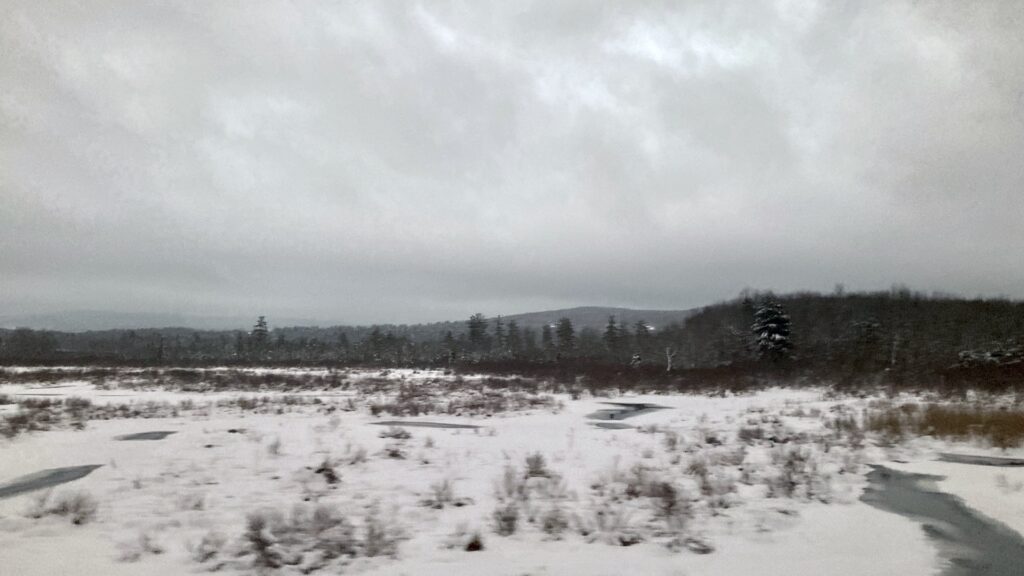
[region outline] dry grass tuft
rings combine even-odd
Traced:
[[[867,412],[865,419],[865,428],[891,439],[903,439],[907,434],[933,436],[939,438],[957,440],[984,440],[999,448],[1019,447],[1024,441],[1024,411],[990,406],[959,406],[931,404],[922,409],[914,404],[905,404],[898,407],[891,407]]]

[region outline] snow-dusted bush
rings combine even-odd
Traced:
[[[341,475],[337,472],[335,461],[329,457],[325,457],[319,466],[314,469],[314,473],[322,476],[327,484],[331,485],[339,483],[341,480]]]
[[[546,477],[550,476],[550,472],[547,470],[546,461],[542,453],[537,452],[526,457],[526,477]]]
[[[283,518],[278,511],[269,512],[255,512],[248,515],[246,519],[246,529],[243,537],[246,545],[246,551],[253,555],[252,564],[257,567],[276,568],[281,566],[284,560],[282,547],[278,543],[278,537],[285,529]]]
[[[429,507],[437,509],[442,509],[446,506],[455,502],[453,483],[449,478],[445,478],[430,485],[430,496],[424,500],[423,504]]]
[[[492,514],[495,532],[502,536],[508,536],[515,533],[518,527],[519,515],[519,508],[517,502],[501,503],[496,507]]]
[[[663,443],[667,451],[674,452],[681,446],[681,439],[679,434],[673,431],[665,431],[663,439]]]
[[[400,442],[393,442],[388,444],[384,447],[383,454],[386,458],[395,459],[405,459],[407,455]]]
[[[630,521],[631,515],[629,510],[626,506],[612,498],[605,498],[595,502],[581,514],[576,514],[573,518],[577,532],[591,542],[599,540],[609,544],[627,546],[641,542],[644,538],[632,525]]]
[[[841,413],[836,416],[824,419],[824,426],[828,429],[832,431],[833,437],[837,442],[841,442],[852,448],[858,449],[862,447],[865,439],[864,430],[853,414],[847,413]]]
[[[206,563],[216,558],[224,547],[227,541],[223,535],[217,532],[211,531],[203,535],[199,542],[193,545],[190,542],[187,548],[193,561],[200,563]]]
[[[569,520],[561,507],[556,505],[547,510],[540,518],[542,531],[550,537],[556,539],[560,539],[562,534],[569,526]]]
[[[86,524],[96,517],[98,510],[98,504],[91,494],[85,491],[65,492],[59,493],[51,502],[49,490],[36,497],[26,516],[37,519],[50,515],[65,517],[69,518],[72,524],[79,525]]]
[[[24,432],[41,431],[49,430],[60,424],[63,417],[60,402],[47,399],[40,400],[34,399],[28,399],[18,402],[18,411],[13,414],[7,415],[0,418],[0,434],[8,438],[12,438]]]
[[[495,492],[499,500],[525,500],[530,496],[524,474],[519,471],[514,465],[506,465],[501,476],[495,484]]]
[[[648,495],[654,504],[656,515],[664,519],[669,528],[677,530],[682,528],[692,513],[689,501],[685,498],[680,489],[671,482],[662,480],[653,482],[648,486]]]
[[[484,549],[484,545],[482,535],[478,532],[474,532],[470,537],[465,546],[464,549],[469,552],[480,551]]]
[[[831,478],[820,469],[818,456],[808,446],[781,447],[771,452],[771,460],[775,472],[767,477],[768,497],[777,497],[814,499],[826,502],[832,498]]]
[[[280,456],[281,452],[282,443],[280,437],[276,437],[268,444],[267,448],[268,454],[272,456]]]
[[[340,558],[357,556],[361,551],[366,555],[379,549],[381,539],[378,528],[369,529],[363,543],[357,538],[355,527],[337,509],[321,505],[312,510],[301,506],[294,509],[290,518],[276,510],[265,510],[252,513],[247,516],[245,530],[238,555],[243,558],[248,558],[252,566],[258,568],[278,568],[285,565],[299,566],[302,571],[309,572],[325,567],[330,561]],[[193,553],[194,558],[210,555]]]
[[[403,531],[392,518],[387,518],[383,516],[378,505],[374,504],[368,511],[364,519],[364,536],[361,550],[363,555],[370,557],[381,556],[388,556],[393,557],[397,556],[399,543],[406,537]]]
[[[412,435],[407,429],[397,426],[389,426],[387,429],[380,432],[378,437],[399,440],[411,439]]]
[[[471,552],[484,550],[484,541],[480,531],[476,529],[470,530],[466,523],[459,523],[456,528],[455,531],[448,535],[444,543],[444,547],[448,549],[460,549]]]
[[[349,465],[355,465],[365,463],[367,460],[368,453],[365,447],[361,446],[353,447],[349,444],[346,449],[346,460]]]
[[[121,545],[121,552],[119,559],[124,562],[135,562],[141,559],[145,555],[158,555],[162,554],[166,551],[163,545],[156,540],[151,533],[147,531],[140,532],[135,540],[129,542]]]
[[[753,444],[762,440],[765,436],[765,430],[759,425],[754,425],[756,426],[741,427],[736,435],[739,441],[749,444]]]

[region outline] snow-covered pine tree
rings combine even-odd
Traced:
[[[261,349],[265,347],[269,340],[269,334],[268,325],[264,316],[259,316],[251,332],[252,343],[254,347]]]
[[[790,318],[781,305],[773,300],[765,299],[756,311],[752,330],[755,340],[759,357],[766,360],[777,361],[789,358],[792,347]]]
[[[602,337],[605,347],[610,357],[614,359],[620,355],[620,348],[621,344],[620,335],[620,331],[613,314],[608,319],[605,330]]]
[[[573,352],[576,346],[576,336],[575,329],[570,318],[564,317],[558,320],[555,330],[558,343],[558,352],[563,355],[570,354]]]
[[[484,315],[480,313],[476,313],[471,316],[468,321],[468,337],[471,351],[475,356],[477,360],[489,349],[489,338],[487,332],[487,321]]]

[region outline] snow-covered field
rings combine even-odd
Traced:
[[[931,462],[936,451],[951,447],[930,439],[884,448],[844,433],[834,420],[864,408],[872,399],[830,397],[824,390],[771,390],[740,396],[673,395],[601,397],[555,394],[534,405],[518,400],[509,411],[478,412],[468,408],[411,417],[370,410],[371,403],[388,400],[379,378],[353,372],[345,390],[247,393],[227,390],[199,393],[82,382],[0,385],[0,393],[13,398],[88,398],[93,406],[121,403],[140,408],[138,416],[86,420],[81,431],[64,424],[0,440],[0,485],[41,470],[82,465],[102,465],[86,477],[53,488],[0,499],[0,574],[79,574],[288,573],[581,575],[798,575],[936,574],[940,558],[918,523],[859,502],[869,462],[945,476],[940,488],[962,496],[967,504],[1019,531],[1024,528],[1024,470]],[[612,407],[608,401],[648,403],[666,407],[617,421],[624,429],[601,429],[589,415]],[[54,503],[83,492],[96,504],[95,515],[76,525]],[[428,386],[440,373],[391,372],[384,376],[407,387]],[[480,428],[391,427],[374,424],[390,420],[476,425]],[[174,431],[162,440],[118,440],[119,436],[148,431]],[[370,394],[359,390],[362,381],[378,384]]]

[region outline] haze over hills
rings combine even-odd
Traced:
[[[89,310],[76,310],[51,313],[7,315],[0,315],[0,328],[11,329],[21,327],[44,330],[75,332],[127,329],[186,328],[200,330],[229,330],[250,329],[256,316],[207,316],[167,313],[131,313]],[[282,326],[309,325],[315,324],[314,320],[299,318],[282,318],[275,323]]]
[[[511,315],[502,317],[507,321],[515,320],[521,327],[541,328],[544,324],[551,324],[563,317],[569,318],[577,328],[591,327],[597,329],[602,329],[606,325],[609,316],[614,315],[617,323],[631,326],[637,322],[642,321],[655,329],[660,328],[675,322],[680,323],[700,310],[699,308],[686,310],[651,310],[609,307],[586,306],[564,309]]]
[[[102,311],[68,311],[59,313],[12,315],[0,316],[0,328],[9,329],[24,327],[35,329],[74,332],[134,329],[184,328],[198,330],[247,330],[251,328],[256,316],[206,316],[179,314],[129,313]],[[533,312],[502,316],[506,322],[514,320],[523,328],[540,328],[545,324],[552,324],[562,317],[568,317],[578,329],[589,327],[599,329],[605,326],[609,316],[614,315],[618,323],[632,325],[641,320],[657,329],[673,322],[681,322],[699,310],[644,310],[616,307],[585,306],[572,308]],[[268,317],[269,324],[274,328],[325,327],[347,324],[335,322],[326,323],[304,318]],[[448,321],[420,323],[421,326],[439,330],[459,330],[467,319],[453,319]]]

